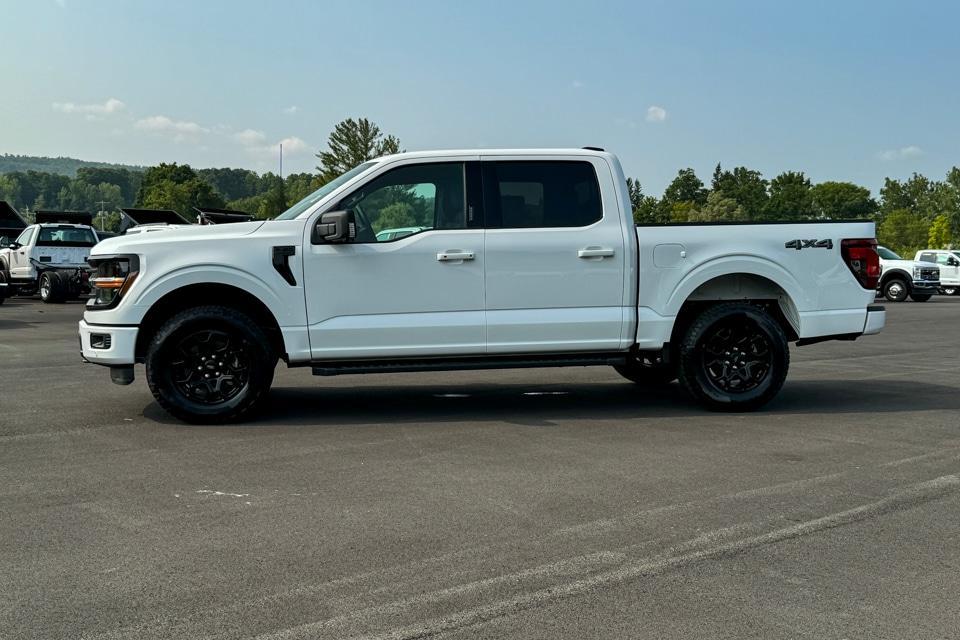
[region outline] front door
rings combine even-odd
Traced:
[[[485,348],[484,313],[484,233],[479,219],[474,220],[474,190],[467,183],[480,180],[476,157],[441,162],[390,164],[328,210],[353,210],[358,233],[354,242],[342,244],[310,244],[310,231],[320,214],[314,214],[308,222],[304,243],[305,288],[312,359],[316,360],[481,354]]]
[[[568,160],[503,160],[483,158],[484,211],[487,217],[486,256],[486,296],[488,353],[607,351],[622,349],[625,310],[626,244],[611,171],[602,158],[575,157]]]
[[[940,280],[942,285],[947,285],[953,287],[960,285],[960,257],[952,253],[943,252],[939,252],[936,257],[936,261],[940,268]]]
[[[24,279],[30,275],[31,265],[29,261],[30,253],[29,247],[34,233],[38,227],[32,226],[25,229],[15,241],[22,245],[18,248],[9,250],[9,256],[10,262],[9,269],[11,277],[15,279],[19,278]]]

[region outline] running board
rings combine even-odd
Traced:
[[[311,364],[313,375],[328,376],[351,374],[469,370],[582,366],[610,366],[624,363],[627,353],[584,353],[576,354],[543,355],[532,357],[527,355],[507,356],[470,356],[455,358],[433,358],[378,360],[359,360],[316,362]]]

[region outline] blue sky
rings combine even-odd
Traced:
[[[276,143],[286,139],[284,171],[310,170],[334,123],[346,117],[368,117],[399,137],[406,150],[459,147],[602,146],[620,155],[626,171],[657,196],[680,167],[693,167],[706,182],[716,162],[760,169],[768,178],[786,169],[804,170],[813,180],[848,179],[877,190],[885,176],[906,176],[915,171],[939,178],[960,159],[960,84],[958,80],[960,2],[523,2],[260,2],[226,1],[0,0],[0,23],[5,25],[0,43],[0,152],[73,157],[138,164],[177,161],[200,166],[239,166],[276,171]]]

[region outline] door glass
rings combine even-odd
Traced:
[[[29,245],[29,240],[33,232],[34,228],[32,227],[23,231],[17,239],[16,242],[22,245]]]
[[[357,224],[357,243],[388,242],[433,229],[462,229],[467,228],[463,163],[434,163],[428,164],[409,165],[392,170],[376,178],[342,200],[335,208],[353,210]]]
[[[484,175],[485,203],[489,217],[488,226],[493,228],[584,227],[602,219],[602,207],[598,182],[593,166],[587,162],[565,161],[486,162]]]

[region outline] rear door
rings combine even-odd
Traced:
[[[484,316],[484,232],[474,198],[479,199],[479,157],[471,156],[438,161],[394,163],[326,210],[353,210],[357,225],[357,241],[344,244],[311,244],[310,231],[320,214],[311,215],[304,237],[304,270],[311,353],[315,360],[482,354],[485,349]]]
[[[620,349],[625,318],[624,286],[626,251],[622,226],[611,169],[602,157],[578,156],[563,158],[549,156],[526,159],[483,157],[484,206],[487,231],[485,245],[486,275],[487,351],[493,353],[610,351]]]

